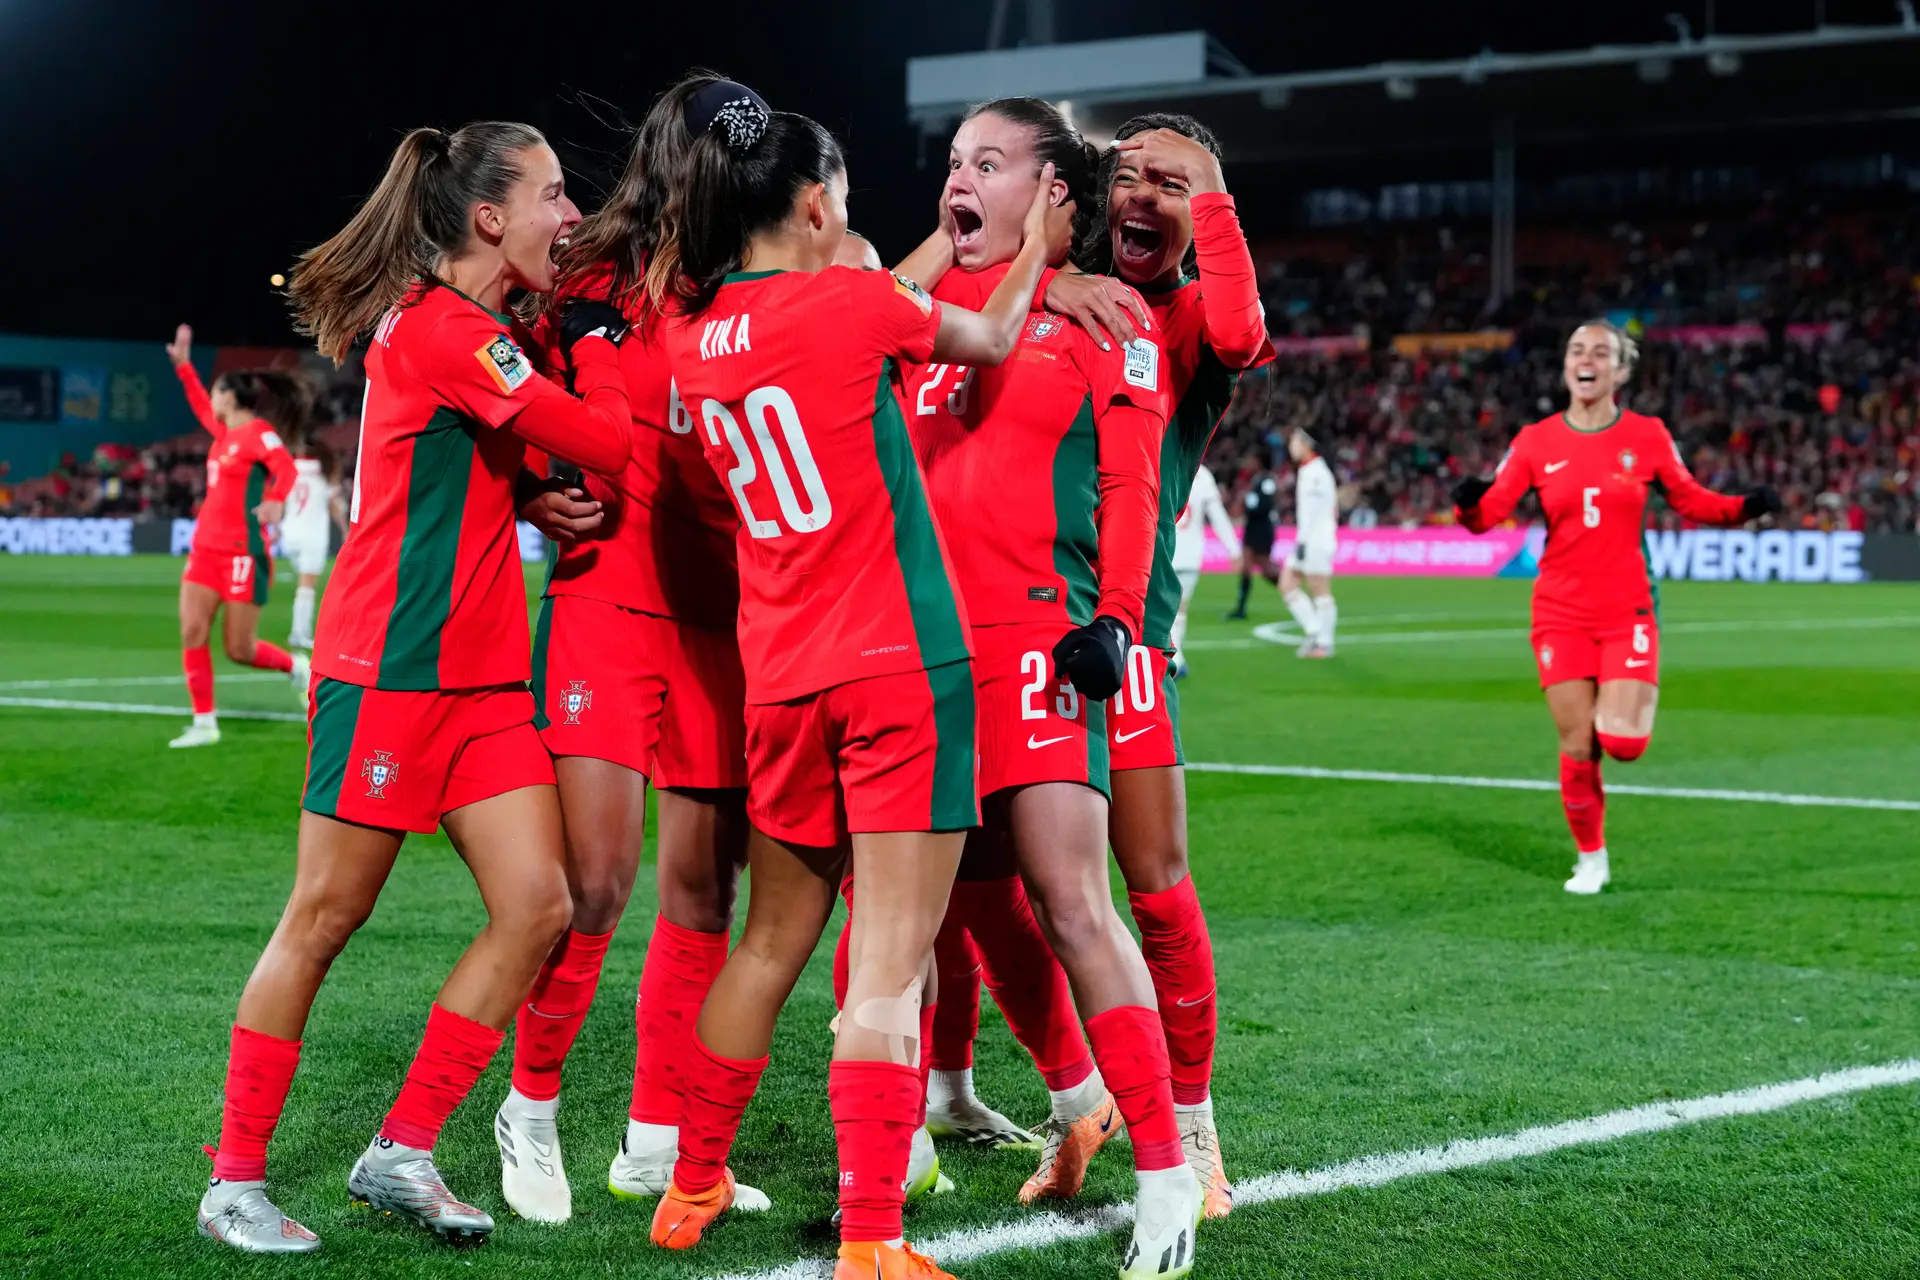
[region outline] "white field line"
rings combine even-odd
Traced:
[[[0,696],[0,707],[16,707],[125,714],[158,715],[173,717],[192,717],[191,707],[11,696]],[[218,713],[222,718],[305,723],[307,718],[304,713],[222,708]]]
[[[1235,1208],[1350,1189],[1378,1187],[1401,1180],[1529,1158],[1572,1147],[1612,1142],[1712,1120],[1767,1113],[1815,1100],[1920,1081],[1920,1058],[1882,1064],[1845,1069],[1794,1081],[1759,1086],[1692,1099],[1654,1103],[1497,1136],[1459,1140],[1440,1146],[1380,1154],[1305,1173],[1289,1170],[1250,1179],[1235,1185]],[[1058,1243],[1104,1235],[1126,1225],[1133,1218],[1131,1205],[1113,1205],[1082,1213],[1047,1212],[983,1227],[964,1229],[919,1242],[917,1246],[944,1264],[958,1264],[1018,1249],[1042,1249]],[[803,1257],[778,1268],[728,1275],[722,1280],[818,1280],[831,1274],[831,1262]]]
[[[1879,617],[1827,619],[1784,619],[1769,621],[1726,620],[1679,622],[1662,626],[1662,635],[1679,635],[1769,631],[1781,632],[1869,630],[1920,626],[1920,617]],[[1343,630],[1337,639],[1340,646],[1387,644],[1413,644],[1524,638],[1531,634],[1527,627],[1379,632]],[[1184,647],[1197,650],[1248,649],[1260,644],[1297,645],[1304,638],[1281,621],[1257,625],[1248,638],[1200,639],[1187,641]],[[1353,619],[1353,625],[1365,625],[1366,617]]]
[[[0,683],[0,690],[16,690],[129,686],[184,686],[184,676],[180,674],[159,676],[93,677],[7,681]],[[277,681],[285,682],[288,678],[285,673],[265,672],[240,672],[236,673],[219,673],[217,683],[247,683]]]
[[[1199,772],[1346,781],[1376,782],[1553,792],[1560,790],[1558,782],[1548,780],[1398,772],[1372,770],[1211,762],[1188,762],[1186,769]],[[1810,807],[1829,807],[1920,812],[1920,800],[1812,795],[1754,791],[1617,784],[1610,781],[1605,784],[1608,794],[1726,801]]]

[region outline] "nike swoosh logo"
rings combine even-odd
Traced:
[[[1066,735],[1044,739],[1038,739],[1031,734],[1027,744],[1030,749],[1037,749],[1063,742],[1069,741],[1073,735]]]
[[[1175,1001],[1178,1007],[1195,1007],[1211,999],[1215,993],[1215,989],[1210,989],[1200,997],[1192,1000],[1182,998]]]
[[[1627,659],[1624,664],[1627,668],[1637,668],[1649,665],[1651,660],[1639,660]]]
[[[1569,464],[1567,459],[1562,461],[1550,464],[1546,464],[1542,470],[1547,474],[1552,474]]]
[[[1104,1134],[1110,1132],[1114,1122],[1114,1110],[1108,1109],[1101,1125],[1101,1132]]]
[[[1152,731],[1154,726],[1149,726],[1127,733],[1122,734],[1116,733],[1114,740],[1117,743],[1124,743],[1132,739]]]

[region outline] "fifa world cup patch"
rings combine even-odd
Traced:
[[[591,690],[586,687],[583,680],[575,679],[560,694],[565,725],[578,725],[580,715],[592,706],[593,695]]]
[[[487,372],[502,394],[511,394],[533,376],[534,370],[525,355],[509,337],[501,334],[475,353],[475,357]]]
[[[1158,391],[1159,353],[1157,346],[1147,338],[1137,337],[1126,345],[1124,378],[1127,383],[1152,391]]]
[[[363,759],[361,775],[368,785],[367,798],[386,799],[386,788],[397,779],[398,765],[387,751],[376,751]]]
[[[896,273],[891,273],[896,291],[916,305],[923,315],[930,314],[932,307],[932,299],[918,283]]]

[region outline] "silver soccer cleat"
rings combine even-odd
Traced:
[[[451,1241],[476,1243],[485,1239],[495,1226],[491,1215],[459,1200],[450,1191],[428,1152],[402,1146],[378,1137],[352,1168],[347,1184],[350,1195],[376,1209],[408,1219]]]
[[[226,1187],[212,1186],[201,1201],[197,1215],[199,1234],[246,1252],[266,1254],[309,1253],[319,1250],[321,1242],[313,1232],[287,1216],[267,1198],[262,1184],[249,1185],[230,1198],[216,1197],[216,1191],[231,1190],[230,1184]]]

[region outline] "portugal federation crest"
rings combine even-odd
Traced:
[[[363,759],[361,775],[368,783],[367,798],[386,799],[385,789],[397,778],[398,766],[387,751],[378,751]]]
[[[1031,318],[1027,327],[1027,336],[1034,341],[1044,341],[1063,329],[1066,323],[1061,317],[1048,313],[1040,313]]]
[[[1553,661],[1554,651],[1551,645],[1543,645],[1538,649],[1540,662],[1543,669],[1551,668]]]
[[[1636,460],[1636,455],[1631,449],[1621,450],[1618,456],[1618,461],[1622,474],[1628,477],[1632,476]]]
[[[564,714],[564,725],[578,725],[580,715],[592,705],[593,692],[586,687],[583,680],[575,679],[561,692],[561,703]]]

